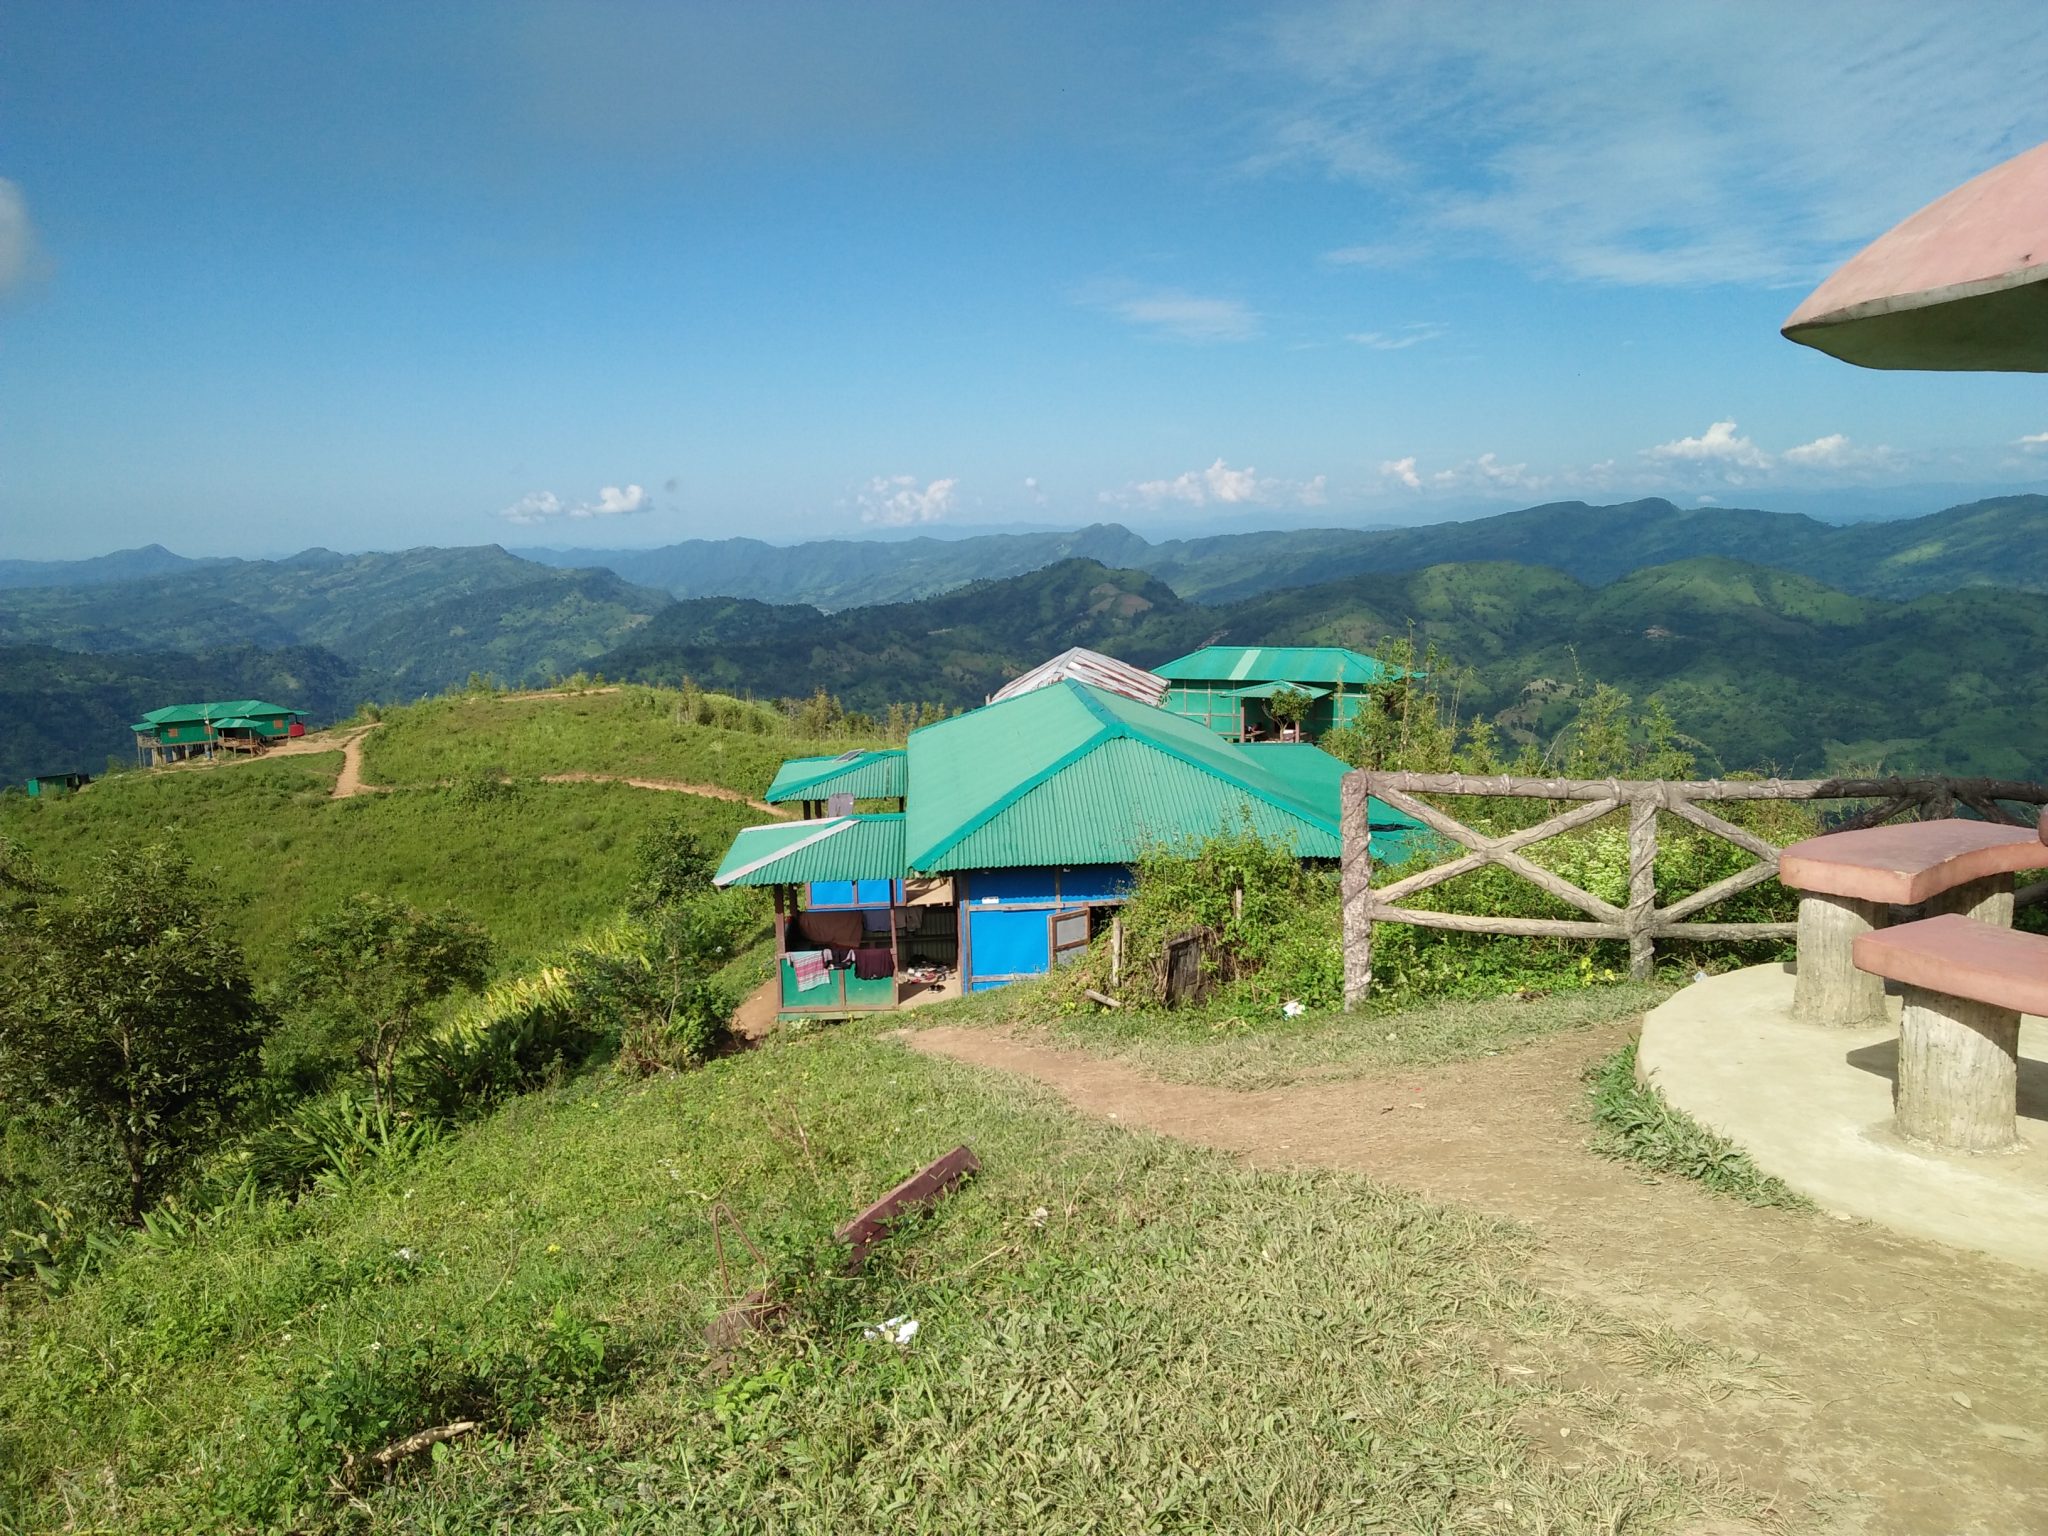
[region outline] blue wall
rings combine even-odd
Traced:
[[[966,944],[966,986],[969,991],[987,990],[1022,976],[1043,974],[1050,968],[1050,920],[1054,912],[1091,904],[1121,902],[1127,895],[1133,876],[1124,865],[1087,866],[979,871],[959,877]]]

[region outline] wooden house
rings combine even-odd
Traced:
[[[194,757],[211,757],[220,751],[259,753],[273,742],[304,734],[304,712],[254,699],[167,706],[149,713],[132,726],[140,761],[153,767]]]
[[[1209,645],[1153,669],[1168,682],[1163,707],[1234,741],[1297,739],[1311,742],[1329,729],[1351,723],[1370,702],[1369,686],[1393,680],[1401,674],[1371,656],[1340,647]],[[1270,699],[1284,690],[1306,695],[1311,703],[1297,733],[1288,731],[1270,713]]]
[[[1197,840],[1242,825],[1292,845],[1303,858],[1334,862],[1340,855],[1339,788],[1346,766],[1311,746],[1244,747],[1181,715],[1068,677],[914,731],[902,756],[901,812],[841,814],[749,828],[737,834],[714,883],[773,887],[776,894],[781,1012],[792,1017],[878,1011],[932,995],[985,990],[1046,971],[1079,955],[1127,894],[1136,862],[1147,849]],[[1394,861],[1420,825],[1384,806],[1375,806],[1375,854]]]

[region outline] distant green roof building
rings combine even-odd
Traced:
[[[261,743],[290,736],[304,718],[304,711],[252,699],[170,705],[150,712],[132,726],[140,755],[147,761],[160,763],[206,751],[222,739]]]
[[[1301,738],[1310,741],[1329,729],[1352,723],[1370,702],[1369,686],[1395,679],[1399,671],[1368,655],[1340,647],[1210,645],[1152,669],[1169,682],[1163,708],[1196,721],[1214,733],[1239,741],[1274,739],[1282,729],[1271,713],[1270,701],[1275,694],[1290,690],[1307,695],[1311,702],[1301,727]]]

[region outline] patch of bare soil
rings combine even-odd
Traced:
[[[690,794],[746,805],[777,817],[783,817],[788,814],[782,809],[723,786],[662,779],[605,774],[586,771],[576,771],[543,776],[542,782],[555,783],[594,782],[620,783],[648,790]]]
[[[775,976],[764,982],[746,997],[735,1012],[731,1027],[735,1034],[749,1041],[757,1041],[773,1031],[779,1011],[780,995],[780,976]]]
[[[1252,1093],[1160,1082],[1118,1064],[985,1031],[943,1027],[907,1035],[912,1048],[1043,1081],[1083,1112],[1229,1152],[1266,1167],[1339,1167],[1508,1218],[1536,1234],[1535,1280],[1626,1316],[1702,1339],[1755,1366],[1705,1392],[1645,1361],[1642,1369],[1583,1368],[1633,1410],[1632,1446],[1687,1461],[1773,1498],[1798,1523],[1837,1532],[2048,1533],[2048,1288],[2039,1276],[1989,1259],[1818,1214],[1750,1208],[1682,1181],[1656,1179],[1589,1151],[1582,1071],[1629,1039],[1633,1023],[1574,1032],[1498,1056],[1400,1076],[1311,1083]],[[1530,1426],[1563,1456],[1556,1426]]]

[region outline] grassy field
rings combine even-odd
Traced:
[[[1080,1120],[1037,1090],[910,1053],[872,1030],[850,1028],[784,1039],[692,1074],[630,1083],[603,1073],[528,1097],[394,1171],[343,1193],[232,1211],[198,1232],[133,1240],[104,1273],[53,1302],[16,1294],[0,1325],[0,1526],[135,1531],[292,1528],[391,1531],[1668,1531],[1742,1501],[1612,1448],[1614,1402],[1573,1386],[1572,1361],[1601,1350],[1648,1358],[1629,1325],[1536,1290],[1512,1230],[1341,1175],[1256,1173],[1227,1158]],[[985,1172],[850,1278],[839,1275],[824,1234],[920,1162],[965,1141]],[[773,1277],[794,1303],[785,1320],[714,1370],[702,1326],[744,1288]],[[460,1419],[479,1427],[386,1477],[367,1458],[407,1433]],[[1588,1427],[1567,1465],[1535,1446],[1530,1417]],[[768,1259],[757,1266],[732,1228],[721,1278],[712,1214],[729,1213]],[[866,1337],[863,1327],[902,1315],[921,1324],[908,1347]]]
[[[542,696],[455,694],[387,713],[383,725],[365,740],[365,772],[369,783],[431,785],[485,772],[529,779],[566,772],[586,772],[714,784],[758,798],[785,757],[836,753],[871,743],[850,739],[815,741],[794,739],[774,709],[714,695],[696,695],[706,713],[731,724],[705,724],[692,719],[691,700],[677,690],[624,685],[614,691]]]
[[[328,796],[341,762],[337,753],[109,778],[72,797],[42,803],[15,796],[0,800],[0,832],[23,844],[47,873],[62,884],[101,848],[161,841],[185,848],[199,865],[214,872],[234,905],[231,919],[260,978],[274,975],[284,948],[304,918],[362,891],[378,891],[424,905],[452,902],[482,922],[495,938],[500,969],[514,969],[616,911],[631,877],[636,840],[650,827],[679,816],[720,849],[739,827],[765,818],[744,805],[599,783],[517,784],[479,805],[459,788],[423,788],[335,801]]]

